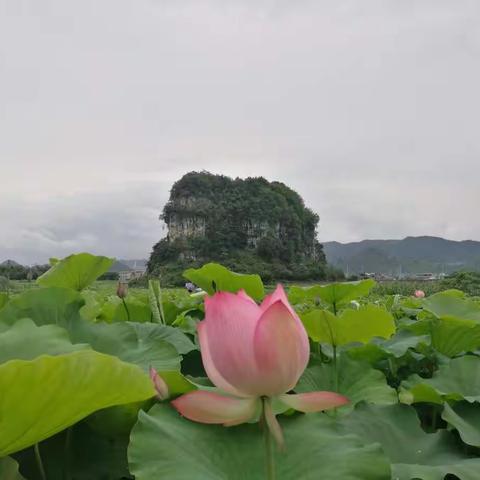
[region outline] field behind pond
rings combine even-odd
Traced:
[[[436,293],[442,290],[442,282],[437,280],[431,281],[396,280],[378,282],[372,291],[372,295],[393,295],[397,294],[404,295],[412,295],[416,290],[421,289],[427,294],[431,294]],[[118,283],[116,280],[98,280],[88,287],[88,289],[104,296],[115,295]],[[10,290],[12,294],[17,294],[32,288],[39,288],[35,281],[17,280],[12,280],[10,283]],[[185,288],[177,287],[179,288],[161,287],[164,294],[169,297],[184,296],[189,296]],[[305,287],[316,285],[326,285],[331,282],[321,281],[323,282],[280,282],[287,286],[295,285]],[[148,290],[147,286],[133,284],[135,285],[129,287],[129,291],[131,295],[140,295]],[[267,291],[275,289],[275,284],[266,284],[265,288]]]

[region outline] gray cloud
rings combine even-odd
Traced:
[[[145,182],[120,188],[113,188],[102,191],[88,191],[61,197],[53,197],[35,203],[29,202],[22,202],[13,206],[5,205],[0,206],[0,216],[6,220],[0,251],[7,257],[28,263],[47,261],[50,256],[65,256],[73,252],[88,251],[99,254],[116,256],[120,258],[144,258],[150,251],[154,243],[165,234],[164,225],[157,219],[161,208],[168,197],[168,187],[162,182],[154,183]],[[11,215],[12,209],[16,215]]]
[[[23,261],[37,261],[72,251],[89,250],[120,256],[145,256],[163,232],[157,218],[172,182],[189,169],[205,169],[234,176],[261,175],[290,184],[321,217],[319,239],[347,241],[370,237],[400,237],[412,234],[434,234],[456,239],[480,238],[480,223],[475,219],[478,202],[480,97],[477,92],[480,81],[480,5],[477,0],[346,0],[341,2],[319,1],[206,1],[88,0],[80,2],[53,0],[0,0],[0,161],[3,180],[0,195],[0,258],[12,256]]]

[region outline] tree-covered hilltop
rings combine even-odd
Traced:
[[[35,279],[42,274],[47,271],[50,267],[49,265],[41,265],[25,266],[18,263],[12,260],[7,260],[0,263],[0,276],[12,280],[25,280],[29,279],[31,280]]]
[[[202,172],[189,172],[173,185],[168,203],[164,207],[161,217],[168,226],[168,235],[154,246],[147,268],[151,274],[161,274],[170,278],[188,267],[200,265],[210,261],[217,261],[239,272],[257,272],[267,281],[279,279],[323,279],[326,274],[326,264],[322,247],[316,239],[316,229],[319,219],[313,211],[306,207],[300,195],[282,183],[268,181],[262,177],[242,179]]]

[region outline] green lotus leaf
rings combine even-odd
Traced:
[[[421,318],[416,317],[415,319],[405,318],[405,317],[398,320],[398,329],[403,331],[407,331],[412,333],[416,335],[430,335],[431,331],[431,317],[432,316],[428,315],[429,318]]]
[[[117,308],[121,303],[122,305],[122,300],[118,296],[114,295],[109,295],[101,306],[100,311],[96,318],[97,321],[104,321],[109,323],[113,322],[116,314]]]
[[[127,455],[127,449],[130,432],[111,435],[103,433],[94,428],[90,421],[91,416],[86,420],[82,421],[55,435],[43,441],[39,445],[47,480],[122,480],[133,479],[128,470]],[[39,480],[38,468],[33,449],[33,447],[15,454],[20,465],[22,474],[30,480]],[[124,406],[118,406],[111,409],[119,409]],[[111,411],[110,407],[102,412]]]
[[[349,348],[346,353],[349,357],[357,361],[366,362],[371,365],[376,365],[383,360],[387,359],[393,356],[380,346],[371,342],[366,344]]]
[[[416,349],[421,345],[428,345],[430,342],[430,337],[426,335],[417,335],[407,330],[398,330],[391,338],[387,340],[379,338],[374,338],[368,343],[357,347],[349,348],[348,355],[352,358],[365,361],[371,364],[375,364],[379,361],[390,357],[395,358],[401,358],[411,349]]]
[[[30,319],[21,319],[14,324],[7,330],[0,333],[0,364],[13,359],[31,360],[41,355],[57,355],[91,348],[87,345],[81,344],[72,345],[66,329],[53,325],[47,325],[39,327]]]
[[[326,310],[314,310],[302,315],[301,318],[310,337],[316,342],[327,343],[338,346],[354,342],[367,343],[374,337],[390,338],[395,332],[395,325],[394,320],[391,314],[381,307],[373,305],[366,305],[357,310],[350,309],[344,310],[338,317]]]
[[[0,456],[5,456],[39,442],[70,426],[99,409],[149,399],[155,394],[149,377],[137,366],[125,363],[114,357],[87,350],[56,356],[42,356],[30,361],[20,360],[12,360],[0,365],[0,396]]]
[[[443,404],[444,400],[442,396],[431,386],[426,384],[421,383],[410,385],[408,381],[402,383],[402,387],[399,392],[399,401],[405,404],[410,405],[414,403],[428,403]]]
[[[198,349],[188,336],[178,329],[167,325],[168,326],[153,324],[146,324],[146,326],[140,327],[146,330],[151,329],[154,335],[161,339],[162,339],[174,346],[178,352],[183,355]]]
[[[166,477],[170,480],[245,480],[261,480],[265,479],[263,441],[259,423],[227,428],[222,426],[198,424],[182,418],[169,405],[156,405],[148,413],[140,412],[138,422],[132,431],[128,454],[130,469],[136,480],[149,480]],[[390,467],[378,445],[366,443],[355,435],[343,435],[338,433],[333,422],[324,414],[309,414],[280,419],[285,437],[287,453],[276,453],[277,480],[315,480],[320,478],[331,480],[386,480],[390,478]]]
[[[301,314],[300,316],[308,335],[313,341],[332,344],[336,344],[337,338],[338,321],[336,316],[327,310],[314,310],[305,314]]]
[[[476,447],[480,447],[480,403],[457,402],[452,408],[448,403],[445,403],[442,417],[446,422],[458,430],[460,436],[465,443]]]
[[[104,322],[93,323],[81,318],[80,311],[84,304],[81,294],[72,290],[62,288],[53,287],[36,289],[26,292],[11,301],[0,313],[0,332],[8,328],[19,319],[26,317],[30,318],[38,325],[57,325],[66,329],[72,344],[89,344],[95,351],[117,356],[122,360],[139,365],[146,371],[151,365],[159,370],[179,370],[181,359],[179,353],[184,354],[196,348],[187,336],[179,330],[172,327],[148,323],[122,322],[109,324]]]
[[[480,458],[464,453],[459,447],[454,436],[449,432],[445,431],[429,434],[422,429],[415,410],[411,407],[403,405],[378,406],[374,405],[360,404],[352,414],[344,417],[340,420],[344,427],[344,432],[354,433],[367,442],[378,442],[389,459],[392,465],[392,480],[410,480],[414,479],[431,480],[443,480],[448,473],[464,480],[477,480],[480,467]],[[358,478],[369,478],[359,476]]]
[[[152,322],[152,313],[149,305],[138,300],[134,299],[126,299],[125,304],[122,302],[117,305],[113,313],[112,322],[121,322],[130,321],[139,323],[148,322]]]
[[[429,402],[438,403],[443,403],[444,400],[460,400],[464,399],[470,402],[475,402],[480,401],[480,358],[472,355],[465,356],[453,359],[446,364],[440,366],[434,374],[432,378],[423,378],[417,375],[413,375],[401,384],[402,391],[400,398],[405,403]]]
[[[377,284],[373,279],[368,279],[357,282],[334,283],[324,286],[316,285],[308,288],[294,287],[289,288],[289,300],[294,304],[312,301],[316,303],[321,300],[331,306],[334,310],[356,299],[367,296],[372,288]]]
[[[114,263],[115,259],[102,256],[97,256],[87,253],[82,253],[69,256],[57,262],[46,272],[37,279],[38,284],[45,287],[62,287],[80,291],[92,284],[98,277],[107,272]]]
[[[126,405],[120,405],[97,411],[88,417],[86,421],[96,431],[109,436],[128,435],[137,420],[138,413],[141,409],[147,411],[155,403],[155,399],[150,399],[145,401],[133,403]],[[169,398],[171,398],[197,389],[198,387],[184,376],[178,371],[160,371],[158,373],[168,386]]]
[[[197,389],[197,387],[194,383],[177,371],[159,371],[158,373],[168,386],[169,394],[171,396],[177,396]]]
[[[439,352],[449,357],[453,357],[462,353],[475,351],[480,345],[480,323],[474,320],[468,320],[451,316],[449,317],[442,317],[432,321],[431,330],[432,346]]]
[[[351,403],[337,410],[345,413],[351,411],[357,402],[364,401],[379,404],[392,404],[398,402],[396,391],[392,388],[388,386],[384,374],[378,370],[376,370],[366,363],[353,360],[342,354],[337,362],[338,384],[335,378],[335,370],[332,364],[325,364],[311,366],[306,369],[294,390],[299,393],[314,391],[337,391],[346,396]]]
[[[103,300],[98,294],[98,293],[92,290],[85,290],[80,293],[85,302],[84,306],[80,310],[80,314],[83,319],[91,321],[95,321],[102,311]]]
[[[1,292],[0,293],[0,309],[1,309],[7,304],[9,300],[9,296],[7,293]]]
[[[29,318],[33,320],[37,326],[52,324],[61,326],[65,328],[81,320],[80,309],[84,306],[85,302],[79,293],[69,289],[56,287],[48,288],[37,288],[26,291],[11,300],[0,312],[0,330],[7,328],[18,320],[24,318]]]
[[[180,314],[181,314],[185,311],[185,307],[176,305],[174,302],[167,301],[163,301],[162,304],[163,308],[163,312],[165,316],[165,323],[168,325],[172,325]]]
[[[131,403],[123,405],[118,405],[96,411],[88,417],[85,421],[91,428],[102,435],[113,437],[125,435],[129,435],[133,425],[137,422],[138,413],[141,409],[148,410],[156,401],[155,397],[144,401]]]
[[[463,292],[454,290],[441,292],[428,297],[423,300],[423,308],[438,317],[443,317],[447,316],[467,320],[474,320],[480,323],[480,304],[465,298]]]
[[[96,351],[117,357],[124,361],[138,365],[146,372],[151,366],[159,370],[179,370],[181,358],[178,352],[186,353],[196,348],[183,332],[158,324],[125,322],[111,324],[102,322],[96,323],[90,323],[82,320],[71,326],[68,332],[73,343],[87,343]]]
[[[183,276],[205,291],[211,296],[217,291],[237,292],[242,289],[251,297],[258,301],[264,296],[264,287],[260,276],[255,274],[251,275],[235,273],[223,266],[215,263],[209,263],[198,269],[189,269],[184,272]]]
[[[410,349],[416,349],[421,344],[430,345],[430,339],[428,335],[417,335],[407,330],[402,330],[397,332],[389,340],[377,339],[372,339],[372,342],[379,346],[384,350],[396,358],[402,357]]]

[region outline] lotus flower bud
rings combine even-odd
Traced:
[[[153,367],[150,367],[150,377],[157,392],[157,395],[160,400],[166,400],[169,396],[169,391],[168,386],[161,376],[157,372]]]
[[[127,297],[128,293],[128,284],[124,282],[118,282],[117,289],[116,293],[119,298],[123,299]]]
[[[415,297],[418,298],[424,298],[425,296],[425,292],[422,290],[416,290],[414,294]]]

